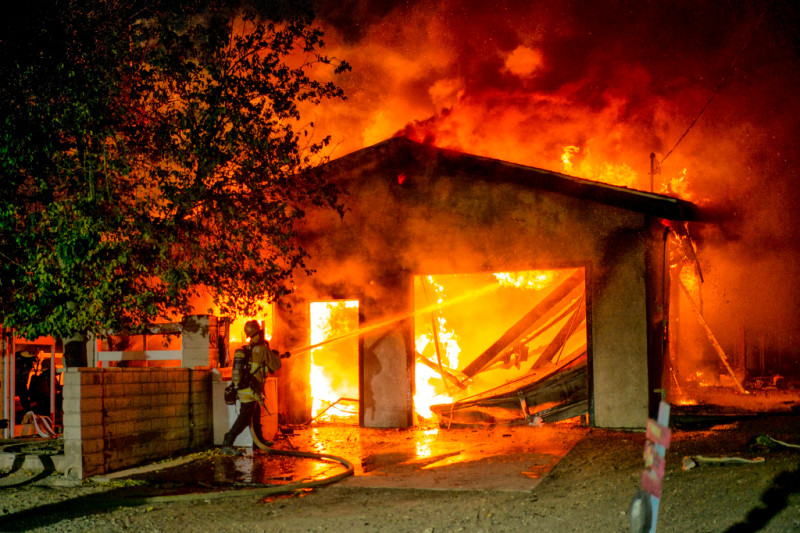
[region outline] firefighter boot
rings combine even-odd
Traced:
[[[235,438],[230,432],[225,434],[224,439],[222,445],[221,453],[227,455],[237,455],[237,450],[233,447],[233,443]]]

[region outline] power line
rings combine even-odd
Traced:
[[[735,69],[738,62],[742,55],[749,45],[753,38],[757,30],[760,26],[770,6],[766,6],[755,26],[753,28],[747,40],[734,58],[732,63],[707,101],[673,147],[661,160],[659,164],[663,163],[674,151],[691,130],[719,92],[724,84]]]

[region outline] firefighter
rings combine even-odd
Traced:
[[[281,356],[270,348],[264,336],[264,332],[259,323],[252,319],[245,324],[244,331],[249,340],[248,344],[235,351],[232,372],[231,384],[226,391],[226,396],[230,397],[235,392],[240,404],[240,408],[237,418],[228,432],[224,436],[222,452],[226,454],[236,454],[233,444],[239,434],[250,425],[256,410],[257,402],[263,404],[263,387],[267,374],[278,370],[281,366]]]

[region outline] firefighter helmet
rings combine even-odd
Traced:
[[[247,337],[252,338],[258,333],[262,333],[263,338],[263,334],[262,329],[259,323],[255,320],[251,320],[246,322],[244,326],[244,331]]]

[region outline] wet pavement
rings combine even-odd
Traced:
[[[278,438],[274,446],[278,450],[294,450],[334,455],[350,461],[354,467],[354,475],[339,482],[342,486],[359,487],[469,490],[530,491],[589,430],[578,423],[563,422],[535,427],[526,426],[446,429],[435,427],[417,427],[405,429],[374,429],[342,424],[323,424],[294,428]],[[291,457],[245,448],[240,456],[221,455],[218,449],[182,458],[180,462],[167,462],[103,477],[178,487],[219,487],[285,484],[329,478],[344,471],[345,467],[338,462],[298,457]]]
[[[280,485],[303,480],[321,479],[330,471],[335,474],[343,468],[335,464],[312,460],[265,453],[259,450],[246,449],[241,455],[233,456],[224,455],[216,451],[196,454],[189,457],[190,461],[177,464],[168,461],[159,465],[154,469],[133,469],[115,474],[97,477],[98,480],[113,479],[125,479],[133,481],[143,481],[159,485],[214,487],[226,488],[233,485],[239,486],[256,485]]]

